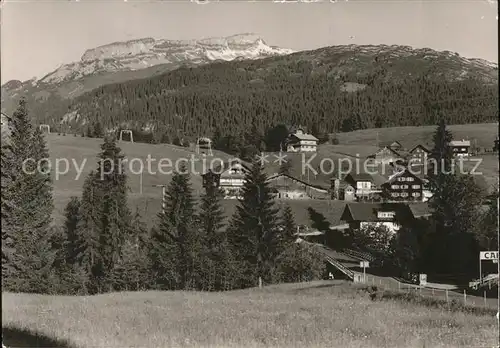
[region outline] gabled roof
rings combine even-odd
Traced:
[[[396,156],[401,157],[401,154],[388,146],[385,146],[381,148],[373,154],[367,157],[371,158],[375,157],[377,154],[381,153],[385,150],[387,150],[391,152],[396,155]]]
[[[421,148],[423,150],[428,153],[432,152],[424,146],[420,144],[418,144],[412,148],[409,152],[410,154],[414,152],[417,148]]]
[[[390,148],[395,147],[399,147],[399,148],[403,147],[401,143],[398,141],[390,141],[388,142],[384,142],[380,143],[380,146],[383,147],[388,147]]]
[[[311,184],[299,179],[287,174],[283,173],[279,174],[278,174],[270,176],[267,180],[267,182],[277,180],[282,177],[285,177],[297,182],[298,182],[306,186],[321,190],[326,190],[327,192],[329,188],[325,186]]]
[[[203,175],[207,174],[209,170],[210,171],[217,174],[221,174],[225,172],[236,164],[240,164],[243,168],[243,169],[250,170],[251,166],[251,164],[238,158],[234,158],[224,162],[222,164],[217,164],[212,167],[214,168],[208,168]]]
[[[373,176],[367,173],[357,173],[353,172],[355,173],[350,173],[346,176],[346,180],[349,176],[350,177],[354,180],[354,182],[362,181],[366,181],[373,182]]]
[[[414,218],[417,218],[429,216],[431,213],[430,209],[427,203],[423,202],[417,203],[351,203],[347,204],[341,217],[341,221],[346,221],[375,222],[382,221],[377,215],[378,212],[394,212],[398,215],[403,218],[410,216]]]
[[[297,138],[299,140],[303,140],[318,141],[318,139],[312,135],[310,134],[299,134],[295,133],[290,135],[291,138]]]
[[[386,182],[388,184],[393,183],[396,179],[404,174],[408,174],[413,177],[419,181],[422,181],[422,179],[416,175],[411,172],[407,167],[406,169],[405,169],[390,176]]]
[[[352,221],[373,222],[382,221],[377,215],[378,212],[388,212],[393,211],[395,212],[403,207],[404,208],[405,204],[401,203],[354,203],[350,204],[347,204],[343,213],[340,219],[347,222]]]
[[[469,140],[453,140],[448,144],[451,146],[469,146],[471,145]]]
[[[427,217],[431,215],[432,213],[430,206],[427,203],[423,202],[417,202],[419,203],[415,203],[409,204],[409,207],[412,214],[415,218]]]

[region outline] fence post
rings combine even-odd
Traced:
[[[484,302],[485,308],[487,305],[487,303],[486,290],[484,290]]]
[[[445,289],[446,297],[446,302],[448,303],[449,298],[448,297],[448,289]]]
[[[466,305],[466,291],[464,288],[464,305]]]
[[[401,282],[398,281],[398,290],[401,290]]]

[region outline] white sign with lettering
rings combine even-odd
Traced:
[[[480,260],[498,260],[498,251],[481,251],[480,254]]]

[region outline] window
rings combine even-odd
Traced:
[[[420,185],[412,185],[412,189],[420,189]]]
[[[421,196],[420,195],[420,193],[418,192],[414,192],[413,191],[412,196],[417,197]]]
[[[394,189],[399,189],[399,185],[392,185],[391,188]]]
[[[401,195],[401,197],[407,197],[408,195],[408,193],[404,192],[402,192]]]
[[[398,180],[399,181],[403,182],[403,180],[404,182],[406,178],[404,177],[399,177]]]
[[[398,192],[394,192],[390,195],[392,195],[392,197],[398,197],[399,195],[399,193]]]
[[[408,185],[402,185],[401,188],[404,189],[408,189]]]
[[[393,218],[395,214],[394,212],[378,212],[377,215],[378,218]]]
[[[407,181],[411,182],[415,180],[414,179],[413,177],[407,177],[406,180]]]

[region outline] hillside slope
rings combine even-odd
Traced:
[[[449,124],[491,122],[498,117],[498,67],[485,61],[466,59],[450,52],[439,52],[428,49],[414,49],[404,46],[350,46],[331,47],[257,60],[248,60],[209,64],[191,68],[183,67],[159,76],[99,87],[70,101],[50,100],[32,106],[40,121],[57,125],[63,130],[69,129],[81,131],[97,121],[108,128],[121,126],[165,134],[167,141],[177,136],[232,135],[237,138],[250,131],[257,134],[280,122],[320,128],[327,132],[344,131],[380,127],[433,125],[443,116]]]
[[[181,66],[193,66],[218,61],[228,61],[238,59],[255,59],[292,53],[292,50],[270,46],[258,35],[250,33],[246,33],[225,37],[209,38],[198,40],[176,40],[145,38],[121,42],[116,42],[86,50],[79,61],[61,65],[60,67],[39,79],[35,78],[23,82],[15,80],[7,82],[2,87],[2,111],[10,114],[19,97],[26,96],[33,101],[43,104],[64,103],[66,99],[70,99],[103,85],[154,76],[177,68]]]
[[[284,284],[253,289],[225,292],[159,291],[111,293],[95,296],[45,296],[41,295],[2,293],[4,326],[35,331],[60,340],[68,340],[78,347],[227,347],[374,347],[493,347],[498,340],[497,320],[491,315],[480,315],[452,312],[442,308],[428,308],[412,303],[403,303],[399,301],[371,301],[365,287],[335,280],[295,284]]]

